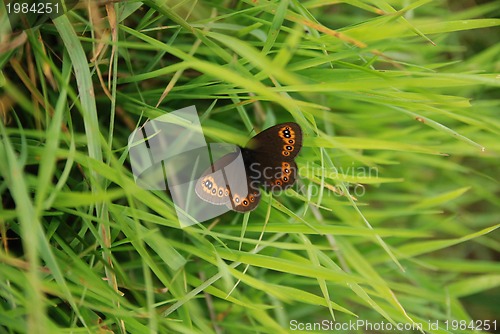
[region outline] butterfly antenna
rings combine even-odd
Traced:
[[[252,132],[256,134],[257,134],[255,127],[252,127],[252,131],[251,129],[248,134],[249,137],[252,133]]]

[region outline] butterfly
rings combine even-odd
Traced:
[[[230,153],[215,161],[212,166],[202,173],[201,177],[196,181],[195,192],[204,201],[217,205],[225,205],[230,209],[239,212],[247,212],[256,208],[261,199],[260,187],[273,191],[281,191],[293,186],[297,176],[297,166],[294,159],[298,154],[302,146],[302,131],[299,125],[293,121],[276,125],[261,132],[249,140],[244,149],[240,147],[238,151]],[[240,153],[243,161],[243,166],[231,168]]]

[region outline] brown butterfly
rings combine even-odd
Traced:
[[[217,205],[225,205],[236,212],[247,212],[256,208],[261,198],[259,186],[267,190],[278,191],[284,190],[292,186],[296,180],[297,166],[294,159],[298,154],[302,146],[302,131],[299,125],[293,121],[276,125],[259,133],[251,139],[244,148],[239,147],[239,151],[227,154],[218,160],[209,168],[205,171],[196,183],[195,192],[204,201]],[[229,168],[241,153],[243,160],[244,168]]]

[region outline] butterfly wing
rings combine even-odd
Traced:
[[[224,205],[230,203],[229,190],[224,172],[224,168],[232,163],[237,157],[239,153],[235,152],[223,156],[207,169],[198,180],[195,187],[196,194],[203,200],[215,205]]]
[[[297,173],[297,166],[294,159],[298,154],[302,146],[302,132],[300,127],[297,123],[291,122],[287,122],[272,127],[263,131],[251,139],[247,145],[246,153],[247,159],[246,163],[252,179],[257,180],[267,189],[277,191],[286,189],[293,185],[296,179]]]
[[[244,197],[235,192],[230,193],[231,201],[226,204],[229,208],[235,211],[240,212],[246,212],[254,210],[258,205],[260,201],[261,196],[260,191],[258,187],[252,187],[248,178],[247,179],[248,194]]]
[[[226,205],[228,208],[238,212],[245,212],[253,210],[258,204],[260,200],[260,191],[256,183],[251,183],[251,180],[245,176],[245,167],[236,163],[236,159],[238,158],[239,152],[234,152],[223,156],[207,169],[198,180],[195,187],[195,192],[201,199],[215,205]]]
[[[255,136],[247,143],[246,148],[264,155],[269,155],[275,157],[276,160],[282,159],[289,160],[295,158],[298,154],[302,146],[302,131],[299,125],[293,122],[288,122],[286,123],[278,124],[261,132]]]

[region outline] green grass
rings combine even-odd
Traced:
[[[474,333],[463,323],[493,321],[500,328],[499,206],[500,62],[500,3],[429,1],[214,1],[151,1],[82,6],[22,35],[10,35],[5,11],[0,12],[0,76],[0,193],[0,333],[296,333],[294,324],[332,322],[338,326],[362,320],[373,324],[423,324],[424,333]],[[304,129],[304,146],[297,160],[301,176],[296,187],[281,195],[264,194],[257,210],[244,214],[229,212],[213,220],[180,229],[171,199],[164,192],[143,190],[135,184],[128,159],[127,138],[144,120],[195,104],[208,141],[243,144],[255,133],[277,123],[294,120]],[[352,333],[351,329],[341,328],[333,332]],[[368,326],[353,332],[370,332]]]

